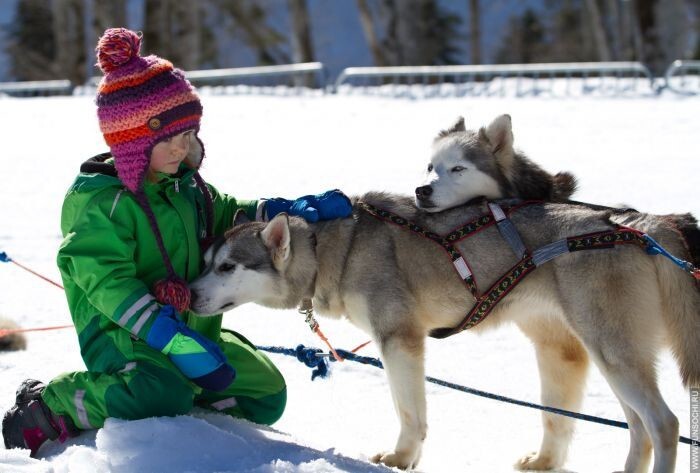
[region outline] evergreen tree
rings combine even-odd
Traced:
[[[528,8],[524,11],[522,15],[511,17],[507,31],[509,32],[504,37],[501,45],[496,54],[496,63],[520,63],[541,62],[543,57],[547,54],[548,46],[546,39],[545,27],[541,22],[537,14],[533,10]]]

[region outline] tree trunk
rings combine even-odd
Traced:
[[[146,0],[145,9],[143,48],[142,52],[144,55],[149,54],[156,54],[167,59],[172,60],[172,54],[173,48],[170,30],[171,6],[171,0]]]
[[[605,31],[602,21],[599,8],[596,0],[585,0],[585,5],[588,12],[589,19],[594,42],[598,55],[600,61],[606,62],[611,60],[611,56],[609,46],[606,38]]]
[[[95,38],[99,38],[107,28],[122,27],[126,27],[126,0],[93,0],[92,4],[93,14],[92,30]]]
[[[380,45],[375,29],[371,11],[366,0],[357,0],[357,4],[361,23],[373,60],[374,65],[382,67],[388,64],[381,46]]]
[[[606,0],[606,4],[607,14],[611,19],[607,25],[606,32],[607,30],[607,36],[610,40],[611,60],[618,61],[623,57],[622,52],[623,47],[622,46],[622,23],[618,1],[620,0]]]
[[[635,3],[637,17],[642,45],[641,60],[649,67],[653,74],[658,75],[663,74],[664,67],[662,53],[659,41],[659,30],[656,15],[658,0],[636,0]]]
[[[292,58],[293,62],[297,63],[314,62],[314,55],[311,34],[311,25],[306,0],[289,0],[289,4],[292,20]],[[314,87],[314,77],[308,74],[305,74],[294,77],[295,86]]]
[[[175,29],[172,46],[174,50],[172,51],[173,55],[172,61],[177,63],[177,67],[187,70],[194,70],[198,69],[200,65],[201,37],[201,25],[200,16],[201,14],[198,2],[181,2],[176,2],[172,5],[173,17],[176,21],[174,25]]]
[[[286,63],[291,60],[288,56],[278,45],[285,43],[286,38],[266,23],[267,13],[261,2],[238,0],[218,0],[217,4],[223,13],[231,16],[236,31],[247,45],[256,53],[258,65],[266,65]]]
[[[480,21],[479,0],[469,0],[470,33],[469,33],[471,52],[471,64],[482,64],[481,52]]]
[[[69,79],[74,86],[84,84],[86,80],[86,62],[83,15],[84,10],[82,0],[54,0],[52,4],[53,18],[53,31],[56,48],[56,54],[54,67],[59,77]]]

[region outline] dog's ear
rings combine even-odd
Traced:
[[[273,263],[277,269],[283,269],[290,255],[290,239],[289,220],[286,213],[280,213],[272,219],[260,233],[262,239],[265,245],[271,252]]]
[[[479,131],[479,138],[489,144],[490,147],[493,153],[497,154],[503,152],[512,151],[513,143],[513,138],[511,118],[510,115],[505,114],[497,117],[485,128],[483,126]]]
[[[504,114],[494,119],[486,128],[482,127],[479,131],[479,140],[494,154],[498,166],[509,176],[514,161],[513,138],[511,119],[510,115]]]
[[[243,209],[238,209],[235,214],[234,218],[233,219],[233,225],[234,227],[241,224],[245,223],[249,223],[251,221],[248,217],[246,213]]]
[[[441,138],[453,133],[458,132],[462,132],[466,131],[465,124],[465,120],[463,116],[459,116],[457,120],[448,128],[439,132],[438,138]]]

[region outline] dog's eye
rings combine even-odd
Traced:
[[[229,272],[234,270],[236,266],[234,264],[226,263],[222,263],[217,269],[218,271],[223,272]]]
[[[466,168],[462,166],[456,166],[451,169],[451,172],[460,172],[465,170]]]
[[[427,168],[427,171],[430,172],[433,170],[433,165],[431,164],[429,164]]]

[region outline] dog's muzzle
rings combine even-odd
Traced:
[[[415,188],[416,202],[420,208],[428,208],[435,207],[435,204],[432,202],[431,197],[433,193],[433,189],[431,185],[426,185]]]

